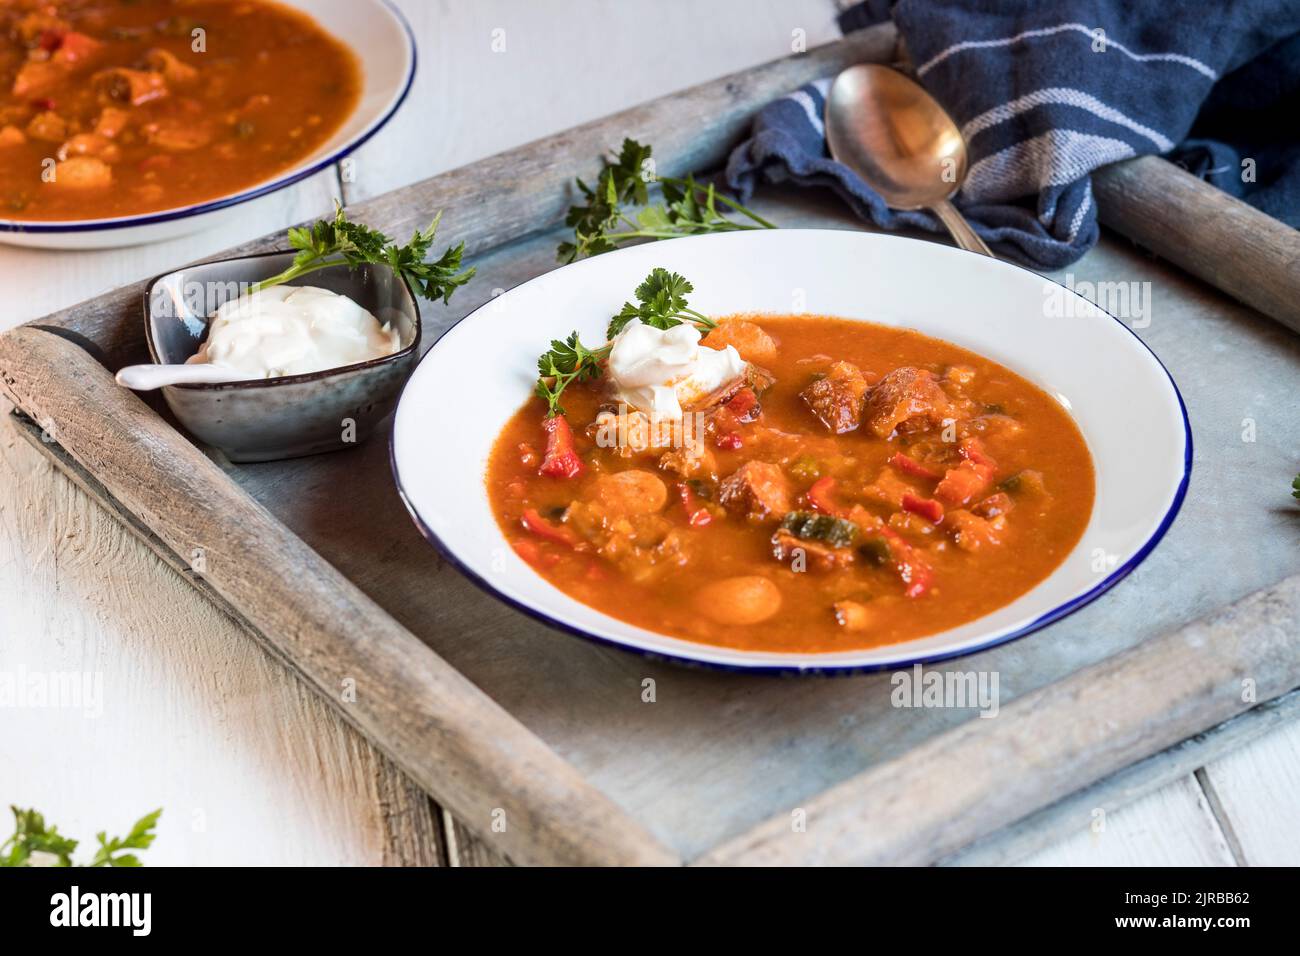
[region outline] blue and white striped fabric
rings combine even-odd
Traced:
[[[1300,218],[1300,144],[1294,107],[1300,99],[1300,0],[1256,0],[1184,5],[1174,0],[901,0],[892,13],[921,81],[958,122],[970,148],[969,175],[955,202],[997,253],[1043,269],[1061,268],[1077,260],[1098,240],[1098,228],[1089,175],[1097,167],[1140,154],[1169,154],[1200,175],[1293,224]],[[832,187],[862,217],[885,229],[913,227],[943,231],[930,213],[893,211],[855,175],[827,156],[822,118],[828,78],[771,103],[756,118],[751,138],[734,150],[725,172],[728,185],[744,197],[762,180]],[[1247,143],[1218,135],[1197,113],[1219,113],[1219,129],[1235,121],[1254,134]],[[866,25],[877,2],[849,10],[840,20],[846,29]],[[1240,160],[1255,159],[1254,181],[1243,181]],[[1241,103],[1250,104],[1253,123],[1245,124]]]

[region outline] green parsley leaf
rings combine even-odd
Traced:
[[[585,202],[570,207],[564,223],[575,231],[573,240],[560,243],[557,252],[559,260],[566,263],[587,256],[603,253],[635,240],[668,238],[719,232],[776,228],[773,224],[732,199],[718,194],[714,186],[697,183],[693,176],[656,178],[651,175],[652,148],[629,138],[625,139],[616,159],[606,161],[593,188],[579,178],[574,181]],[[731,219],[718,208],[719,203],[750,221],[744,222]],[[650,187],[657,183],[663,201],[650,203]],[[629,206],[643,207],[636,211],[624,210]]]
[[[575,331],[564,341],[552,340],[550,350],[540,356],[538,362],[539,377],[535,387],[536,395],[548,403],[548,417],[566,414],[563,408],[559,403],[560,395],[572,382],[598,378],[602,373],[601,363],[608,357],[610,349],[608,345],[596,350],[590,350],[580,342],[579,334]]]
[[[78,846],[78,841],[59,834],[57,827],[47,825],[42,815],[33,809],[24,810],[11,806],[15,819],[15,833],[0,846],[0,867],[30,866],[33,853],[52,854],[55,858],[54,866],[73,867],[72,854]],[[104,832],[98,834],[99,849],[88,866],[141,866],[138,856],[121,852],[128,849],[147,849],[155,838],[153,830],[162,811],[159,809],[137,821],[126,837],[109,839]]]
[[[153,831],[162,812],[161,808],[138,819],[126,837],[108,839],[104,830],[96,834],[99,848],[89,866],[94,867],[100,866],[123,867],[138,867],[142,865],[138,856],[121,852],[127,849],[146,849],[150,847],[156,835]]]
[[[475,268],[462,270],[464,243],[446,249],[438,259],[426,262],[441,216],[440,212],[425,230],[418,230],[406,245],[400,247],[384,233],[348,219],[342,207],[336,204],[336,214],[334,220],[320,220],[309,227],[292,227],[287,234],[290,246],[297,251],[290,267],[278,275],[258,283],[251,288],[254,292],[287,282],[318,270],[340,265],[356,268],[367,264],[387,266],[406,280],[417,295],[432,301],[441,298],[445,305],[456,289],[466,284],[475,274]]]
[[[535,394],[548,404],[548,417],[565,413],[560,401],[561,394],[573,382],[599,378],[603,373],[603,364],[610,354],[613,339],[632,321],[639,321],[658,329],[666,329],[690,321],[707,332],[717,324],[709,317],[689,308],[686,296],[694,291],[693,285],[685,278],[664,268],[655,268],[635,289],[634,296],[639,304],[625,303],[620,312],[611,318],[607,328],[607,343],[599,349],[590,349],[581,342],[578,333],[574,331],[565,341],[553,340],[549,350],[540,356],[538,362],[539,377],[535,386]]]
[[[686,295],[694,291],[692,284],[682,276],[660,267],[654,269],[636,289],[634,295],[640,304],[625,303],[619,313],[613,316],[607,328],[607,337],[612,340],[631,321],[638,320],[657,329],[667,329],[687,321],[693,322],[707,331],[715,327],[716,323],[708,317],[688,308]]]

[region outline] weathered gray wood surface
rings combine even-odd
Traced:
[[[548,631],[475,590],[420,539],[391,487],[384,436],[352,452],[292,462],[226,468],[226,475],[343,574],[322,571],[293,536],[282,534],[260,509],[238,509],[257,529],[234,529],[206,510],[202,521],[174,504],[201,487],[217,511],[241,500],[187,444],[152,419],[141,403],[107,387],[102,370],[30,329],[0,340],[8,387],[37,418],[49,414],[68,450],[180,555],[200,539],[224,558],[208,581],[331,700],[343,675],[381,674],[392,702],[353,719],[474,830],[515,859],[672,858],[633,825],[608,847],[592,836],[625,823],[620,806],[677,855],[692,857],[974,718],[971,710],[899,710],[890,706],[888,674],[829,681],[759,678],[670,667]],[[1292,335],[1199,283],[1109,237],[1071,271],[1076,281],[1151,281],[1149,324],[1139,329],[1180,381],[1197,429],[1197,468],[1183,517],[1147,564],[1106,598],[1043,633],[937,669],[997,671],[1004,703],[1154,637],[1298,569],[1300,530],[1285,494],[1298,432],[1290,394],[1300,366],[1300,348]],[[360,217],[389,230],[424,218],[454,192],[462,205],[448,205],[447,230],[479,249],[500,236],[491,216],[476,217],[477,205],[531,233],[568,200],[532,202],[531,195],[555,190],[625,134],[644,135],[667,157],[666,138],[696,146],[686,169],[720,157],[728,140],[703,137],[698,124],[678,124],[682,100],[727,105],[726,137],[738,132],[744,114],[770,95],[881,45],[881,38],[856,38],[857,46],[773,66],[756,87],[712,84],[655,113],[649,106],[548,141],[552,162],[532,166],[532,186],[496,206],[473,191],[491,178],[461,170],[414,188],[408,209],[382,197],[361,208]],[[529,763],[499,740],[477,750],[470,726],[485,702],[429,661],[442,658],[572,764],[600,793],[589,792],[578,776],[561,769],[561,795],[542,772],[511,776],[519,791],[498,799],[500,779]],[[42,324],[81,341],[110,365],[140,356],[138,289],[65,311]],[[428,331],[434,334],[492,294],[554,267],[554,236],[541,234],[479,256],[480,275],[451,308],[427,308]],[[768,191],[757,205],[782,224],[858,228],[829,197]],[[542,817],[498,835],[491,830],[493,809],[542,806]],[[314,598],[283,587],[296,563],[306,562],[318,577]],[[489,710],[509,739],[527,739],[526,754],[556,769],[501,711]],[[338,603],[356,614],[351,632],[339,634]],[[307,651],[316,642],[346,652],[340,661]],[[656,680],[656,704],[643,703],[640,692],[645,677]],[[468,735],[448,741],[444,722],[450,718]],[[431,709],[395,706],[409,692]],[[412,633],[437,653],[425,658],[409,639]],[[496,158],[486,165],[500,175],[515,160]],[[1193,707],[1184,733],[1203,729]],[[1081,768],[1076,786],[1093,780],[1091,765]],[[444,686],[453,694],[435,702],[429,690]],[[946,770],[936,766],[933,786],[942,788]],[[367,607],[345,578],[376,602]],[[455,699],[470,711],[447,715]]]
[[[713,864],[917,865],[931,863],[1108,773],[1157,752],[1186,737],[1186,727],[1198,721],[1222,721],[1300,684],[1300,634],[1300,575],[1296,575],[1175,632],[1154,639],[1017,699],[996,719],[971,721],[808,801],[806,830],[793,831],[789,814],[779,814],[708,854],[703,862]]]
[[[1203,772],[1202,768],[1226,754],[1236,751],[1275,729],[1300,718],[1300,690],[1265,703],[1072,794],[1039,811],[939,861],[944,866],[987,866],[1015,864],[1068,835],[1091,831],[1099,822],[1098,813],[1109,814],[1171,783]],[[1226,821],[1216,809],[1217,818]]]
[[[529,725],[688,857],[704,851],[716,840],[846,778],[973,716],[971,711],[899,711],[890,707],[888,676],[865,676],[832,681],[798,681],[697,672],[654,663],[547,631],[480,594],[427,548],[387,489],[357,497],[340,509],[331,491],[350,474],[376,474],[386,466],[386,449],[372,445],[348,454],[363,460],[271,465],[261,473],[234,472],[241,482],[402,621]],[[1300,568],[1297,522],[1287,520],[1287,481],[1298,426],[1285,410],[1287,383],[1296,380],[1300,351],[1290,333],[1109,238],[1074,270],[1075,281],[1155,280],[1150,327],[1141,330],[1179,378],[1199,433],[1198,462],[1184,516],[1145,566],[1100,602],[1042,633],[942,669],[988,669],[1000,672],[1004,701],[1150,638]],[[523,242],[481,260],[481,298],[551,267],[554,238]],[[772,193],[766,194],[761,207],[785,225],[851,225],[833,203]],[[656,679],[658,703],[641,703],[640,681]],[[1257,417],[1257,442],[1241,441],[1242,418]],[[361,540],[380,526],[386,530],[367,548]],[[1272,489],[1265,494],[1261,474],[1271,474]],[[280,492],[297,488],[291,502]]]
[[[1101,222],[1179,267],[1300,333],[1300,233],[1159,157],[1144,157],[1103,168],[1093,178]]]

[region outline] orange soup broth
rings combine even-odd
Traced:
[[[865,431],[833,436],[812,416],[798,393],[835,359],[855,363],[874,381],[899,366],[913,365],[940,372],[949,365],[974,367],[977,377],[968,394],[1018,420],[1024,429],[1011,438],[987,437],[984,444],[998,464],[998,480],[1028,468],[1043,473],[1047,495],[1017,504],[999,546],[972,553],[957,549],[937,527],[927,552],[935,570],[932,589],[919,598],[907,598],[894,570],[860,563],[842,572],[794,571],[772,557],[772,523],[759,525],[732,514],[688,533],[699,536],[687,567],[673,568],[645,585],[630,580],[600,558],[543,542],[535,570],[568,595],[611,616],[657,632],[700,643],[754,651],[816,653],[876,647],[923,637],[978,618],[1011,602],[1047,577],[1075,547],[1088,523],[1094,496],[1093,465],[1079,428],[1056,400],[1011,370],[964,348],[912,331],[829,317],[748,315],[781,343],[778,360],[769,367],[777,383],[762,396],[763,422],[791,435],[769,448],[749,446],[737,451],[717,451],[719,475],[726,477],[747,460],[760,459],[784,466],[805,458],[834,463],[820,474],[835,476],[840,499],[854,501],[854,489],[874,480],[894,453],[908,448],[897,438],[884,441]],[[594,445],[583,433],[605,398],[601,382],[567,389],[563,402],[589,468],[576,480],[559,480],[538,475],[536,464],[521,464],[520,445],[542,448],[543,401],[532,399],[507,423],[494,447],[486,477],[490,501],[503,533],[513,543],[529,537],[520,522],[525,507],[553,514],[576,499],[598,475],[627,468],[653,468],[653,459],[623,459]],[[755,573],[776,582],[783,595],[781,611],[760,625],[728,627],[702,618],[691,602],[697,589],[713,579]],[[838,624],[829,605],[840,598],[865,601],[872,610],[872,627],[850,633]],[[919,496],[931,494],[934,482],[908,478]],[[674,494],[664,512],[687,522]],[[887,518],[892,508],[868,504],[875,513]],[[809,483],[791,480],[797,492],[805,491]],[[663,475],[672,490],[675,476]]]

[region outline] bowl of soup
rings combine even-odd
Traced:
[[[91,248],[154,241],[206,228],[238,213],[236,206],[296,182],[331,165],[374,135],[396,111],[409,89],[415,70],[415,47],[409,30],[396,9],[384,0],[12,0],[0,8],[0,242],[55,248]]]
[[[1017,266],[928,242],[842,231],[775,230],[678,239],[602,255],[544,275],[497,297],[447,332],[418,365],[399,403],[391,443],[399,490],[422,532],[472,579],[511,605],[567,631],[660,657],[752,670],[835,671],[899,666],[967,653],[1032,633],[1102,595],[1148,555],[1178,513],[1190,473],[1191,439],[1183,404],[1170,375],[1131,329],[1074,293]],[[639,283],[658,268],[692,283],[688,309],[654,325],[616,320]],[[576,342],[588,372],[572,375]]]

